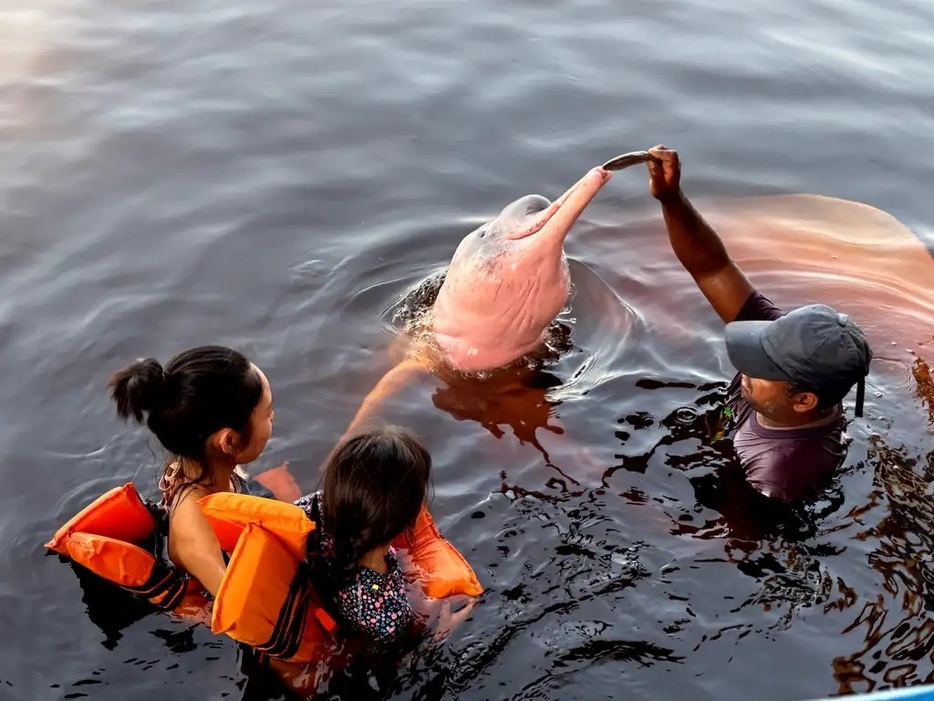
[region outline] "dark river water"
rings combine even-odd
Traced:
[[[159,457],[154,440],[117,422],[103,386],[112,370],[141,355],[162,360],[196,343],[224,343],[243,349],[268,373],[276,397],[276,432],[257,468],[287,460],[304,490],[316,487],[318,465],[389,363],[393,304],[414,284],[443,267],[461,237],[512,199],[532,191],[555,197],[591,167],[618,153],[663,142],[682,151],[688,192],[714,201],[749,195],[816,193],[869,204],[894,215],[930,246],[934,213],[934,6],[920,2],[711,0],[467,2],[34,0],[0,3],[0,359],[0,699],[272,699],[280,693],[229,640],[164,616],[135,617],[89,587],[41,547],[59,524],[104,490],[132,479],[152,496]],[[455,391],[423,384],[400,396],[396,416],[427,438],[436,462],[433,511],[440,527],[471,562],[488,592],[446,643],[410,654],[395,672],[334,677],[319,690],[349,699],[798,699],[917,683],[934,677],[934,412],[906,365],[874,375],[843,471],[828,494],[803,516],[778,518],[750,505],[729,478],[730,452],[709,438],[707,420],[731,375],[716,318],[671,255],[642,169],[619,173],[589,208],[567,243],[576,293],[567,320],[576,346],[549,371],[551,389],[504,397],[483,386]],[[779,283],[763,290],[778,303],[799,301]]]

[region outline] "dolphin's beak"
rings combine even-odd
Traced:
[[[598,166],[590,171],[549,206],[532,219],[529,226],[510,236],[511,239],[521,239],[543,231],[547,228],[550,237],[555,236],[563,240],[583,211],[612,176],[611,172]]]

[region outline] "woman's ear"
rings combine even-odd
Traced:
[[[235,455],[238,449],[239,443],[239,435],[233,429],[227,428],[219,430],[213,434],[209,440],[211,447],[221,454],[231,456]]]

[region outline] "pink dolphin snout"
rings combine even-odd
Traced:
[[[503,237],[513,240],[517,240],[545,231],[553,236],[564,238],[584,210],[600,190],[612,178],[612,173],[601,167],[592,169],[555,201],[551,203],[530,221],[510,232],[504,232]]]

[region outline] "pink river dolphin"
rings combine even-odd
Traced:
[[[411,332],[400,338],[402,351],[396,353],[397,363],[384,375],[365,398],[344,436],[354,433],[364,419],[378,411],[380,403],[421,374],[439,372],[452,379],[492,373],[513,364],[543,347],[547,330],[565,306],[570,293],[570,274],[563,243],[577,220],[619,166],[612,162],[590,170],[554,202],[540,195],[527,195],[506,206],[496,217],[466,235],[456,249],[436,297]]]
[[[545,331],[566,304],[570,290],[570,275],[563,242],[579,216],[611,176],[610,170],[595,167],[553,203],[539,195],[529,195],[512,202],[494,218],[466,236],[457,247],[443,283],[427,320],[441,358],[449,367],[464,372],[488,371],[503,367],[533,351],[543,343]]]

